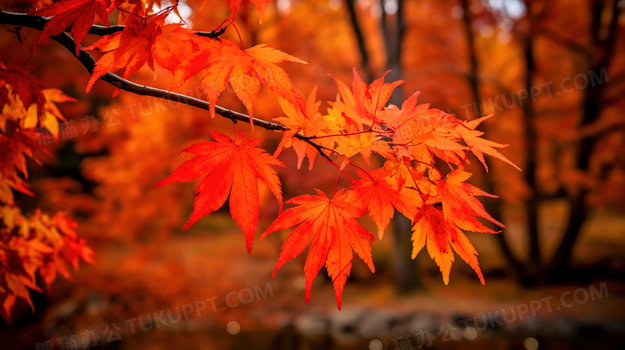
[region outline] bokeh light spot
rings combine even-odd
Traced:
[[[381,341],[376,339],[377,340],[372,340],[369,344],[369,350],[381,350],[383,349],[383,345]]]
[[[227,328],[228,333],[235,335],[239,333],[241,329],[240,325],[239,323],[235,321],[232,321],[228,323]]]
[[[539,347],[538,341],[534,338],[533,337],[529,337],[524,340],[524,343],[523,343],[526,350],[537,350]]]

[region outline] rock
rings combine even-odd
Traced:
[[[433,315],[427,314],[416,314],[411,317],[407,323],[405,328],[408,334],[413,334],[417,333],[422,330],[426,331],[428,330],[432,332],[438,332],[440,327],[441,323],[436,321],[436,319]]]
[[[552,334],[556,336],[563,337],[571,338],[571,337],[575,336],[575,324],[573,320],[569,318],[563,317],[559,317],[554,319],[549,322],[548,334],[550,335]]]
[[[312,340],[317,340],[321,339],[328,333],[329,321],[326,316],[320,315],[309,314],[305,314],[295,319],[295,328],[298,333],[305,339]]]
[[[342,309],[344,310],[335,312],[331,315],[330,322],[330,334],[335,342],[340,345],[347,346],[356,344],[361,341],[361,338],[358,331],[360,327],[360,324],[371,312],[367,310],[360,310]]]
[[[381,310],[368,314],[362,321],[358,331],[361,337],[365,339],[384,338],[391,336],[391,328],[397,319],[397,315],[392,310]]]

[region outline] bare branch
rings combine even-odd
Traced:
[[[98,35],[100,36],[113,34],[117,32],[123,31],[126,27],[123,25],[117,25],[108,27],[100,25],[92,25],[88,32],[90,34]],[[201,31],[194,32],[195,35],[211,38],[217,38],[225,32],[228,26],[225,26],[220,29],[216,31],[205,32]],[[70,31],[71,27],[66,30],[66,31]]]

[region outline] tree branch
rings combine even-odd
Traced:
[[[589,50],[583,46],[573,41],[567,39],[562,36],[558,33],[547,28],[540,28],[536,33],[536,35],[544,36],[544,37],[549,39],[555,43],[562,46],[575,53],[588,57],[590,54]]]
[[[2,11],[3,13],[11,16],[12,18],[10,22],[1,22],[4,24],[11,24],[33,28],[41,30],[42,29],[33,27],[27,24],[30,23],[44,21],[44,25],[51,18],[39,16],[31,16],[25,13],[15,13],[6,11]],[[116,25],[108,27],[93,24],[88,31],[89,34],[99,35],[100,36],[109,35],[125,30],[125,25]],[[217,38],[225,32],[228,26],[224,26],[224,27],[216,31],[205,32],[201,31],[194,32],[195,35],[211,38]],[[71,26],[64,31],[67,32],[71,31]]]
[[[209,103],[199,99],[181,94],[167,91],[134,83],[109,72],[99,79],[102,80],[118,88],[138,95],[147,96],[151,96],[177,102],[209,111]],[[219,106],[215,106],[216,113],[227,119],[249,123],[252,121],[254,125],[272,131],[285,131],[290,130],[285,126],[278,123],[270,122],[260,119],[252,118],[248,115],[236,112]],[[0,24],[18,25],[19,26],[42,30],[48,20],[47,18],[38,16],[30,16],[2,11],[0,9]],[[66,33],[62,33],[51,38],[73,53],[75,49],[75,41]],[[93,73],[96,62],[94,58],[87,52],[81,51],[77,58],[90,73]],[[309,144],[315,148],[323,158],[333,162],[331,158],[324,152],[324,147],[312,141],[311,138],[300,134],[296,134],[293,136]]]
[[[108,27],[100,25],[92,25],[87,33],[101,36],[114,34],[114,33],[122,31],[125,29],[125,25],[116,25]],[[195,35],[211,38],[217,38],[225,32],[228,26],[225,26],[215,32],[214,30],[209,32],[199,31],[194,32]],[[66,31],[70,31],[71,27],[66,30]]]

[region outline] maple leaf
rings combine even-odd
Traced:
[[[270,166],[273,165],[284,166],[284,164],[267,153],[263,149],[256,147],[261,140],[257,139],[246,140],[246,134],[239,132],[235,140],[221,133],[212,131],[211,135],[217,142],[204,142],[193,144],[180,152],[195,154],[195,157],[185,162],[165,179],[155,184],[154,188],[178,181],[185,182],[206,174],[196,189],[193,213],[182,229],[187,230],[202,217],[220,208],[230,194],[230,211],[233,218],[242,229],[246,237],[247,252],[251,252],[255,232],[257,227],[259,212],[258,207],[259,199],[257,178],[266,183],[279,202],[282,212],[282,200],[281,185],[276,173]]]
[[[389,129],[396,130],[421,114],[426,113],[429,109],[430,104],[417,105],[417,99],[421,92],[416,92],[402,103],[401,109],[396,106],[391,104],[382,111],[378,112],[377,116],[383,123]]]
[[[305,136],[322,135],[327,134],[328,122],[318,112],[320,102],[316,100],[316,96],[317,86],[315,85],[306,102],[306,108],[304,112],[292,103],[282,97],[278,97],[279,104],[287,117],[279,117],[273,119],[289,129],[284,134],[274,154],[274,158],[278,156],[282,150],[291,147],[295,150],[298,160],[297,169],[300,169],[305,156],[309,158],[309,171],[313,168],[315,158],[317,154],[317,149],[308,143],[299,139],[293,137],[299,133]],[[335,145],[333,141],[326,138],[318,141],[318,144],[329,148]]]
[[[412,240],[413,244],[412,258],[414,259],[421,250],[427,244],[427,250],[430,256],[436,263],[441,271],[444,283],[448,285],[451,268],[454,261],[454,256],[451,249],[452,247],[461,258],[475,270],[482,284],[485,283],[477,258],[477,253],[475,249],[461,230],[459,230],[453,222],[447,221],[442,211],[431,205],[425,205],[419,211],[414,220]]]
[[[202,70],[202,84],[210,106],[211,117],[215,117],[215,104],[220,94],[224,92],[229,82],[238,98],[245,106],[249,115],[253,117],[253,107],[260,90],[261,82],[267,85],[274,94],[287,100],[301,110],[305,110],[303,94],[295,88],[285,71],[278,67],[275,63],[288,61],[306,64],[306,62],[297,58],[262,44],[243,50],[230,40],[221,40],[217,42],[213,41],[208,47],[203,47],[203,52],[187,62],[177,70],[169,89],[177,88],[185,81]],[[215,52],[214,43],[218,43],[219,49]]]
[[[458,123],[456,118],[437,109],[429,109],[427,105],[416,106],[416,98],[419,94],[414,94],[402,104],[402,109],[398,110],[396,106],[391,106],[381,113],[381,119],[389,123],[387,126],[388,132],[392,134],[395,154],[399,157],[406,157],[432,165],[435,161],[434,155],[446,162],[459,165],[467,147],[459,143],[456,130]]]
[[[43,92],[43,82],[37,77],[28,73],[26,69],[15,67],[5,68],[0,69],[0,82],[4,90],[6,84],[10,85],[12,93],[18,96],[23,104],[24,108],[28,109],[32,103],[36,105],[37,114],[41,118],[43,114],[44,106],[46,102],[46,98]],[[10,100],[7,90],[7,95],[4,102],[8,103]]]
[[[163,23],[170,11],[165,11],[157,16],[156,16],[148,23],[144,25],[143,20],[133,17],[126,26],[124,30],[110,35],[106,35],[92,45],[82,48],[82,50],[93,50],[97,49],[105,53],[97,62],[92,75],[87,85],[86,91],[89,92],[96,81],[102,76],[109,72],[124,68],[125,70],[122,77],[126,79],[136,72],[147,62],[150,69],[154,70],[154,60],[152,56],[156,42],[156,38],[161,34]]]
[[[464,141],[470,148],[472,152],[480,161],[484,166],[488,173],[488,167],[485,161],[483,154],[487,154],[493,157],[503,161],[511,165],[521,172],[521,169],[501,154],[494,148],[504,148],[510,145],[497,143],[480,137],[485,133],[474,129],[477,127],[483,122],[494,115],[489,115],[471,121],[465,122],[457,127],[457,129]]]
[[[4,277],[4,282],[6,285],[8,292],[3,303],[3,312],[8,316],[6,320],[10,319],[10,312],[18,297],[26,301],[32,309],[30,310],[34,313],[35,309],[31,299],[29,289],[34,290],[39,292],[43,292],[36,284],[35,282],[26,276],[3,272],[0,277]]]
[[[353,88],[353,93],[345,83],[333,77],[339,89],[340,94],[343,100],[338,102],[331,103],[331,105],[343,113],[353,121],[370,125],[373,120],[376,119],[376,124],[380,124],[380,120],[376,117],[378,111],[382,110],[390,98],[393,91],[397,86],[404,84],[402,80],[396,81],[392,83],[384,83],[384,77],[391,71],[388,71],[380,78],[368,85],[361,79],[355,67],[353,70],[354,77]]]
[[[363,158],[368,165],[370,164],[371,153],[375,152],[386,158],[392,157],[393,151],[386,142],[381,139],[383,138],[372,133],[363,132],[353,135],[338,136],[333,138],[337,145],[336,151],[348,158],[350,158],[360,153]]]
[[[48,21],[35,42],[31,50],[32,51],[42,42],[49,37],[57,35],[63,32],[71,26],[71,33],[75,43],[75,52],[78,57],[80,50],[80,44],[93,24],[96,13],[108,28],[109,26],[108,15],[107,10],[111,4],[111,0],[62,0],[43,9],[29,14],[40,16],[53,17]]]
[[[298,205],[283,212],[261,236],[261,240],[271,232],[287,229],[295,225],[300,224],[288,237],[282,247],[279,258],[273,273],[274,278],[281,266],[301,253],[312,242],[305,264],[306,288],[306,302],[309,303],[312,284],[320,269],[325,265],[333,282],[338,309],[341,309],[343,288],[351,270],[353,258],[353,251],[365,262],[373,273],[375,269],[371,255],[371,244],[374,239],[373,235],[362,227],[355,219],[363,215],[364,211],[350,203],[344,190],[340,190],[330,200],[322,191],[315,189],[317,196],[307,195],[298,196],[286,202]]]
[[[37,209],[34,214],[27,218],[21,214],[19,208],[7,205],[0,207],[0,221],[3,225],[0,229],[0,234],[4,237],[13,237],[9,240],[0,240],[0,301],[4,304],[0,314],[9,322],[12,309],[18,297],[24,299],[34,312],[34,306],[31,301],[29,289],[43,292],[37,285],[36,280],[38,271],[49,287],[55,278],[57,270],[66,277],[70,276],[62,261],[70,262],[77,270],[79,257],[89,263],[94,264],[92,257],[93,251],[84,244],[84,240],[78,238],[74,230],[78,225],[64,213],[58,213],[52,218]]]
[[[154,60],[164,68],[174,73],[183,62],[190,59],[200,53],[202,45],[210,45],[215,43],[214,40],[196,35],[193,31],[182,27],[182,24],[168,24],[163,27],[161,32],[156,39],[153,54]]]
[[[58,108],[55,103],[70,102],[76,102],[76,99],[70,97],[62,93],[62,91],[57,89],[46,89],[41,91],[44,95],[46,101],[42,113],[44,114],[37,116],[39,111],[34,104],[32,104],[25,115],[22,120],[21,127],[24,129],[35,128],[38,124],[48,130],[57,141],[60,130],[59,125],[59,121],[65,121],[65,119]]]
[[[362,171],[357,172],[361,179],[354,181],[350,190],[347,195],[347,201],[360,208],[368,211],[371,218],[377,226],[379,239],[382,239],[386,228],[394,214],[394,207],[408,218],[414,218],[422,202],[417,191],[402,188],[398,189],[397,181],[393,176],[392,172],[384,168],[369,171],[368,175]]]
[[[33,155],[33,149],[37,148],[35,131],[32,129],[27,130],[18,130],[8,137],[0,133],[0,176],[11,181],[19,178],[17,174],[18,169],[23,175],[25,179],[28,179],[26,156],[31,158],[40,164],[38,160]]]
[[[471,173],[464,172],[462,166],[448,174],[446,179],[439,181],[436,186],[442,202],[444,212],[446,217],[454,216],[458,219],[458,215],[452,215],[452,213],[463,213],[472,216],[478,216],[486,219],[490,221],[494,224],[504,228],[505,226],[487,213],[484,207],[474,195],[485,195],[497,198],[469,184],[463,182],[471,177]]]
[[[94,251],[85,244],[85,240],[79,238],[75,230],[79,225],[65,213],[57,213],[52,219],[52,223],[58,230],[62,234],[64,243],[63,248],[60,253],[65,260],[71,264],[74,269],[78,269],[79,258],[88,263],[93,265],[97,264],[93,258]]]

